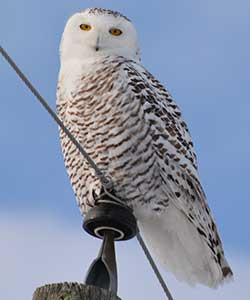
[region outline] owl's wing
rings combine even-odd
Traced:
[[[191,137],[186,124],[183,120],[179,109],[169,93],[159,81],[139,64],[130,62],[126,66],[128,81],[135,99],[139,99],[144,108],[145,115],[144,116],[146,122],[150,125],[150,129],[155,151],[159,159],[159,165],[162,182],[166,187],[168,194],[171,193],[171,200],[173,204],[186,218],[194,227],[198,231],[199,235],[205,242],[209,248],[210,255],[221,268],[222,278],[232,274],[225,259],[221,241],[214,221],[207,203],[205,194],[200,183],[197,168],[197,161]]]
[[[155,150],[158,155],[163,173],[166,173],[166,180],[170,186],[174,200],[177,206],[181,208],[185,214],[189,217],[189,204],[182,200],[178,193],[179,190],[190,196],[191,200],[194,196],[198,198],[196,206],[201,206],[204,210],[208,207],[205,196],[198,178],[197,160],[190,134],[186,124],[182,118],[180,110],[169,93],[160,82],[153,77],[150,73],[141,66],[135,63],[127,65],[130,85],[132,87],[133,97],[140,100],[145,112],[144,117],[145,121],[150,125],[150,130]],[[195,220],[200,218],[198,216],[194,216]],[[196,204],[192,202],[192,207]]]

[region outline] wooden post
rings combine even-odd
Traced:
[[[76,283],[70,283],[64,282],[66,283],[61,283],[49,284],[39,288],[37,288],[33,296],[33,300],[122,300],[111,292],[107,290],[102,289],[98,287]]]

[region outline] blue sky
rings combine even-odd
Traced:
[[[250,2],[246,0],[227,0],[203,2],[197,0],[183,1],[163,1],[158,0],[145,2],[127,1],[56,1],[9,0],[1,3],[0,22],[0,35],[1,45],[5,48],[52,106],[55,109],[55,97],[59,64],[58,48],[65,23],[71,14],[88,7],[104,7],[120,11],[134,21],[139,34],[143,63],[149,71],[162,81],[177,101],[190,128],[198,156],[200,173],[210,206],[217,221],[224,244],[226,252],[239,273],[238,283],[241,290],[250,292],[250,288],[245,284],[243,279],[250,266],[250,232],[249,219],[250,201],[249,180],[250,158],[249,154],[250,146],[249,132],[250,126],[249,76],[250,58]],[[1,168],[0,179],[0,234],[4,235],[2,251],[0,257],[6,268],[16,261],[12,268],[12,273],[19,274],[23,261],[27,266],[35,265],[36,258],[43,262],[38,264],[36,269],[29,267],[27,292],[26,297],[31,294],[36,285],[51,281],[60,281],[60,272],[50,273],[44,269],[49,254],[43,255],[52,247],[53,253],[57,253],[56,247],[65,241],[64,256],[57,257],[57,266],[62,265],[66,258],[77,253],[86,270],[91,255],[84,259],[83,253],[66,238],[72,236],[72,240],[80,247],[91,244],[92,254],[97,252],[98,243],[85,236],[81,229],[82,221],[64,168],[58,136],[57,127],[38,103],[1,57],[0,59],[1,114],[0,121]],[[123,250],[121,274],[128,272],[126,261],[140,262],[142,280],[149,281],[147,295],[154,294],[158,287],[145,261],[135,241],[119,246]],[[9,287],[13,276],[3,278],[5,299],[17,299],[18,294]],[[198,290],[194,291],[181,284],[173,282],[173,293],[182,289],[193,299],[200,299]],[[230,288],[223,288],[213,295],[214,299],[220,295],[220,299],[229,299]],[[65,280],[72,280],[69,275],[74,273],[72,266],[68,266],[70,270]],[[121,295],[124,299],[129,297],[124,286]],[[47,244],[42,242],[37,238],[41,234]],[[39,252],[39,256],[27,255],[31,252]],[[31,281],[35,274],[40,281]],[[130,272],[138,272],[130,267]],[[80,265],[83,276],[85,271]],[[209,295],[209,291],[202,290]]]

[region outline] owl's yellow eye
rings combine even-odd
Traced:
[[[111,34],[115,36],[119,36],[123,33],[122,32],[120,29],[116,28],[112,28],[109,30],[110,34]]]
[[[85,31],[89,31],[93,28],[88,24],[81,24],[80,27],[80,29]]]

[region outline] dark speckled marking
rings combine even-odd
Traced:
[[[123,15],[119,12],[106,9],[100,8],[89,8],[91,9],[87,9],[82,12],[87,12],[87,10],[89,14],[95,14],[100,15],[104,14],[111,15],[117,18],[118,17],[119,17],[123,18],[128,21],[131,22],[129,18]]]

